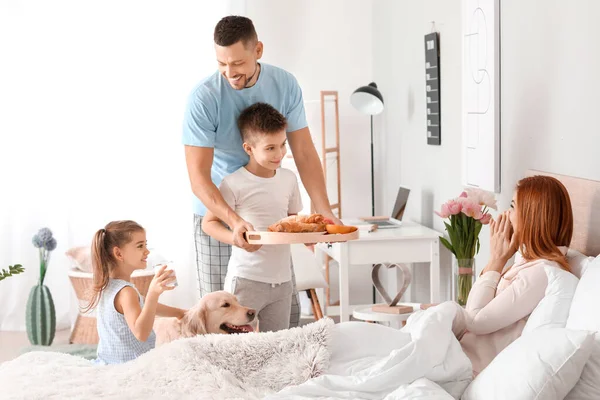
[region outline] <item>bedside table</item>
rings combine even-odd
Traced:
[[[350,285],[349,280],[350,268],[357,265],[371,265],[381,263],[402,263],[406,264],[421,263],[429,263],[430,279],[430,303],[438,303],[442,301],[440,294],[441,280],[439,238],[441,234],[431,229],[411,221],[403,221],[400,227],[392,229],[381,229],[370,233],[359,230],[359,239],[338,243],[316,243],[315,248],[315,255],[318,260],[323,260],[326,254],[339,263],[339,290],[340,306],[325,306],[324,315],[330,316],[339,315],[341,322],[348,321],[354,309],[364,309],[367,305],[350,305]],[[351,225],[353,220],[344,220],[347,224]]]

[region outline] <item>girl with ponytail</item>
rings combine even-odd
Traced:
[[[161,316],[182,318],[186,310],[166,306],[157,302],[159,297],[164,291],[175,289],[170,284],[176,280],[164,265],[155,275],[151,282],[145,300],[131,282],[131,275],[136,269],[146,269],[148,252],[145,230],[134,221],[113,221],[95,233],[92,244],[93,290],[91,300],[85,311],[96,308],[99,339],[97,364],[112,364],[123,363],[134,359],[155,347],[156,336],[152,329],[156,315]]]

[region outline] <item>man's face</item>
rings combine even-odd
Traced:
[[[225,47],[215,44],[216,54],[220,73],[225,77],[233,89],[237,90],[241,90],[247,87],[251,80],[256,81],[257,61],[262,57],[263,46],[261,42],[251,43],[250,41],[245,47],[242,40],[232,45]]]

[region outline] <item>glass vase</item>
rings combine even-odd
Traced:
[[[462,259],[458,259],[454,256],[453,261],[453,284],[452,289],[453,300],[463,307],[467,304],[468,297],[475,280],[475,258]]]

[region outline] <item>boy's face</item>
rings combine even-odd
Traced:
[[[271,134],[254,134],[251,143],[244,143],[244,149],[248,155],[264,168],[274,171],[279,168],[284,157],[287,151],[286,146],[287,138],[285,129],[279,132]]]

